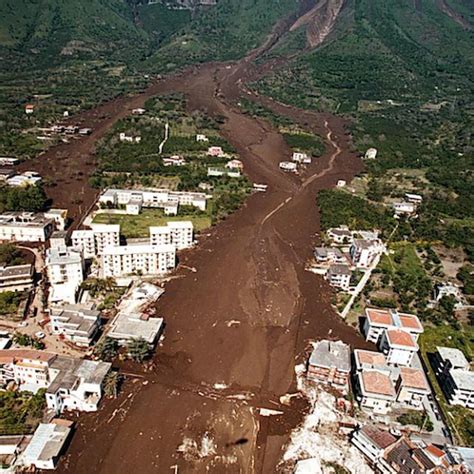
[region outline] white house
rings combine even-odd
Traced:
[[[65,445],[71,434],[71,430],[72,423],[65,420],[59,420],[55,423],[54,419],[52,423],[40,423],[37,428],[24,452],[20,456],[19,464],[28,468],[34,467],[43,470],[54,470]]]
[[[209,140],[207,136],[203,134],[197,134],[196,137],[196,141],[199,142],[208,142]]]
[[[225,157],[225,154],[222,148],[223,147],[216,146],[212,146],[208,148],[207,154],[212,157]]]
[[[103,277],[119,277],[136,273],[147,275],[154,275],[163,274],[176,267],[176,249],[174,245],[161,245],[159,246],[138,244],[140,245],[114,246],[106,247],[102,253],[101,262],[101,273]]]
[[[338,228],[332,228],[327,231],[327,235],[330,240],[336,244],[350,244],[354,241],[352,232],[345,226],[341,226]]]
[[[48,277],[51,287],[49,298],[51,303],[67,302],[68,303],[75,303],[78,289],[84,278],[84,261],[81,252],[69,247],[59,247],[55,248],[51,248],[46,251],[46,265]]]
[[[335,247],[316,247],[313,252],[315,259],[318,264],[343,264],[348,262],[346,258],[339,248]]]
[[[349,290],[350,286],[351,279],[352,273],[347,264],[331,264],[325,276],[325,278],[329,283],[333,287],[341,289],[345,291]]]
[[[354,239],[354,240],[350,248],[350,255],[354,264],[358,268],[368,268],[374,262],[375,258],[383,252],[384,248],[382,242],[378,239],[372,240],[358,239]]]
[[[297,163],[310,164],[311,162],[311,157],[309,157],[306,153],[298,152],[294,152],[292,156],[292,161],[296,162]]]
[[[178,155],[173,155],[173,156],[162,158],[162,162],[165,167],[172,166],[183,166],[186,164],[186,160],[182,157]]]
[[[283,161],[279,163],[279,168],[284,171],[292,172],[296,172],[297,170],[297,163],[295,162],[287,161]]]
[[[55,227],[54,219],[46,218],[44,214],[40,213],[22,212],[7,212],[0,215],[0,241],[14,241],[37,242],[44,242],[49,238]]]
[[[368,160],[376,159],[377,155],[377,149],[373,148],[369,148],[366,152],[365,155],[365,159],[370,159]]]
[[[132,143],[136,143],[137,144],[141,142],[141,137],[139,136],[130,136],[123,132],[122,131],[119,135],[119,140],[122,142]]]
[[[99,329],[100,323],[100,311],[95,310],[93,305],[89,304],[78,304],[74,305],[67,305],[63,307],[55,307],[51,308],[49,314],[51,331],[53,334],[62,336],[78,346],[87,347],[91,345]]]
[[[441,283],[435,286],[435,299],[437,303],[444,297],[450,297],[450,296],[454,297],[455,301],[459,302],[463,300],[462,292],[459,286],[448,282]]]
[[[408,202],[394,202],[393,205],[394,213],[394,217],[406,216],[410,216],[414,215],[416,211],[416,207],[414,203]]]
[[[231,169],[243,170],[243,166],[244,168],[242,161],[235,159],[228,161],[225,166],[226,168]]]
[[[150,242],[152,246],[169,245],[174,245],[177,250],[188,248],[193,245],[193,223],[190,221],[169,221],[166,226],[162,226],[150,227]]]
[[[4,266],[0,266],[0,292],[11,291],[21,291],[30,290],[33,286],[34,267],[30,264],[23,264],[25,265]]]
[[[421,195],[417,194],[409,193],[405,193],[405,197],[406,201],[413,203],[417,205],[421,204],[423,200],[423,198]]]

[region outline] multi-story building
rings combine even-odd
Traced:
[[[147,275],[163,274],[170,270],[175,268],[176,260],[176,249],[174,245],[164,245],[156,246],[139,244],[141,245],[134,245],[107,247],[103,250],[101,261],[102,277],[118,277],[137,273]]]
[[[399,313],[398,311],[391,309],[380,309],[366,308],[366,318],[363,327],[363,331],[368,341],[378,344],[386,330],[391,329],[401,329],[409,333],[413,338],[415,342],[417,341],[419,336],[423,331],[423,327],[418,318],[414,315],[406,313]]]
[[[325,276],[325,278],[329,283],[333,287],[341,289],[345,291],[349,290],[351,281],[352,273],[348,266],[344,264],[331,264]]]
[[[75,410],[88,412],[97,411],[99,403],[102,397],[102,388],[105,378],[111,367],[111,363],[93,361],[62,356],[58,356],[51,362],[49,371],[52,381],[47,388],[46,393],[46,400],[48,408],[55,411],[57,414],[61,413],[65,410]]]
[[[76,296],[80,285],[84,279],[84,261],[81,252],[69,247],[58,247],[56,248],[51,248],[46,251],[46,266],[51,289],[49,297],[51,303],[61,302],[76,303]]]
[[[150,242],[152,246],[161,245],[168,245],[170,244],[175,246],[177,250],[188,248],[192,246],[193,242],[193,223],[190,221],[171,221],[173,222],[168,222],[166,226],[150,227]]]
[[[434,367],[439,381],[448,402],[453,405],[460,405],[469,408],[474,408],[474,372],[470,370],[470,365],[463,353],[459,349],[444,347],[437,347],[434,359]]]
[[[339,245],[347,244],[351,244],[354,239],[352,233],[347,226],[341,226],[338,228],[332,228],[327,231],[327,235],[330,240],[336,244],[341,244]]]
[[[33,284],[34,267],[30,264],[23,265],[5,266],[0,266],[0,292],[9,291],[24,291],[32,288]]]
[[[419,368],[414,368],[402,367],[400,370],[400,374],[396,384],[397,402],[406,404],[412,406],[410,407],[421,409],[423,406],[423,399],[431,392],[423,370]]]
[[[92,258],[101,254],[104,248],[108,246],[118,246],[120,243],[120,225],[116,224],[91,224],[91,230],[75,230],[72,234],[72,245],[73,247],[82,251],[84,258]]]
[[[43,213],[20,212],[7,212],[0,215],[0,241],[14,241],[37,242],[45,242],[54,230],[55,224],[54,220],[46,217]]]
[[[380,349],[386,356],[388,364],[399,366],[410,366],[414,356],[418,351],[418,346],[412,335],[408,332],[401,329],[388,329],[383,334],[379,345]]]
[[[362,269],[370,267],[370,266],[379,255],[383,252],[384,248],[382,242],[378,239],[371,240],[359,239],[355,239],[352,244],[350,248],[350,255],[355,266]]]
[[[383,456],[386,449],[395,443],[397,439],[391,434],[388,431],[382,430],[374,425],[364,425],[353,433],[351,441],[368,459],[372,467],[377,466]]]
[[[347,264],[347,260],[346,258],[339,248],[335,247],[316,247],[314,250],[314,255],[315,259],[318,264]]]
[[[318,382],[329,385],[347,394],[349,387],[349,379],[351,367],[350,356],[350,347],[341,341],[335,341],[323,340],[317,342],[309,359],[307,377]]]
[[[85,347],[90,346],[92,342],[97,334],[100,324],[100,311],[95,310],[93,304],[79,304],[75,305],[67,305],[63,307],[51,308],[50,313],[50,322],[51,332],[56,335],[61,335],[76,345]]]
[[[361,407],[379,414],[385,414],[391,411],[392,405],[396,398],[396,393],[389,372],[375,368],[373,369],[366,369],[361,371],[356,374],[356,389],[357,393],[356,397],[359,402]]]
[[[68,238],[67,233],[66,231],[55,231],[51,234],[49,242],[51,248],[63,247],[67,246],[67,242]]]

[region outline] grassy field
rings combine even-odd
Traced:
[[[430,354],[434,353],[437,346],[455,347],[463,351],[467,358],[471,361],[474,354],[474,327],[470,326],[462,326],[460,330],[453,329],[449,326],[442,325],[433,327],[425,327],[425,331],[421,336],[419,342],[422,357],[425,364],[428,369],[428,375],[431,383],[435,390],[436,396],[444,415],[453,434],[460,445],[474,447],[474,421],[471,410],[461,407],[448,405],[430,363]]]
[[[105,213],[99,214],[94,218],[93,223],[106,224],[121,224],[121,233],[126,238],[145,238],[149,236],[149,227],[166,225],[167,222],[176,221],[189,220],[193,222],[195,231],[201,231],[211,226],[211,219],[208,215],[172,216],[165,216],[161,209],[143,209],[139,215],[122,215]]]

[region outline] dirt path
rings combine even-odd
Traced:
[[[94,192],[86,186],[87,175],[77,174],[87,164],[87,174],[95,167],[91,157],[95,144],[117,120],[152,96],[172,92],[184,92],[190,110],[200,110],[226,118],[220,132],[238,151],[250,179],[268,184],[269,191],[251,196],[239,211],[201,237],[197,248],[181,254],[177,277],[169,282],[157,308],[167,322],[164,339],[149,370],[128,367],[139,376],[129,376],[119,399],[102,404],[98,413],[79,416],[77,430],[67,455],[61,461],[59,472],[87,473],[172,472],[176,465],[179,472],[274,473],[290,430],[298,425],[307,409],[305,401],[295,396],[289,404],[282,404],[280,397],[295,392],[294,366],[304,359],[309,340],[326,337],[340,338],[355,347],[367,346],[354,329],[347,326],[336,316],[330,305],[331,291],[322,279],[304,269],[313,247],[319,240],[319,218],[316,199],[318,190],[334,186],[338,179],[350,180],[361,168],[361,163],[350,150],[344,121],[334,116],[303,111],[277,103],[267,98],[257,98],[262,104],[327,138],[327,151],[299,178],[279,172],[278,164],[292,153],[280,134],[267,122],[242,114],[235,104],[240,96],[247,93],[244,84],[259,74],[252,61],[263,49],[234,64],[208,64],[194,68],[181,75],[164,79],[138,97],[120,99],[81,116],[85,122],[94,124],[94,134],[74,144],[57,147],[29,165],[39,167],[54,180],[78,178],[61,189],[54,185],[47,189],[57,206],[68,206],[78,218],[80,205],[71,201],[71,191],[83,189],[80,207],[93,201]],[[259,408],[277,409],[283,414],[270,417],[259,416]],[[267,47],[275,43],[270,38]]]

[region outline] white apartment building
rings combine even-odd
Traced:
[[[373,369],[366,369],[358,372],[356,377],[357,385],[357,393],[356,398],[359,402],[361,407],[379,414],[386,414],[391,410],[392,404],[395,400],[396,396],[395,390],[389,372],[378,369]]]
[[[0,266],[0,292],[11,291],[23,291],[31,289],[33,285],[34,266],[27,264],[26,265]]]
[[[134,245],[107,247],[103,250],[101,261],[101,269],[103,277],[118,277],[138,273],[149,275],[163,274],[170,270],[175,268],[176,262],[176,249],[174,245],[164,245],[156,246],[139,244],[141,245]]]
[[[298,167],[296,162],[287,161],[283,161],[279,163],[279,168],[284,171],[292,172],[296,172]]]
[[[0,241],[13,241],[36,242],[45,242],[54,230],[54,220],[46,217],[43,213],[20,212],[7,212],[0,215]]]
[[[71,237],[73,247],[82,251],[84,258],[91,258],[101,254],[104,248],[108,246],[118,246],[120,243],[120,225],[116,224],[91,224],[91,230],[74,230]]]
[[[107,189],[99,198],[99,203],[110,206],[127,205],[133,199],[141,199],[144,207],[163,208],[166,214],[168,207],[170,211],[174,209],[179,205],[193,206],[203,211],[206,210],[208,196],[204,193],[197,192],[177,191],[171,191],[167,189],[155,188],[145,188],[140,190],[118,189]]]
[[[315,259],[318,264],[341,264],[348,263],[346,258],[339,248],[335,247],[316,247],[314,250],[314,255]]]
[[[308,164],[310,164],[312,160],[306,153],[298,152],[294,152],[292,156],[292,161],[299,163]]]
[[[332,228],[327,231],[327,236],[333,243],[342,245],[343,244],[351,244],[354,239],[353,234],[347,226],[341,226],[337,228]]]
[[[169,245],[174,245],[177,250],[188,248],[193,245],[193,223],[190,221],[174,221],[172,222],[168,222],[166,226],[150,227],[150,242],[152,246]]]
[[[84,261],[81,252],[70,247],[58,247],[56,248],[51,248],[46,251],[46,267],[51,289],[49,297],[51,303],[61,302],[76,303],[76,296],[80,285],[84,279]]]
[[[384,249],[382,242],[378,239],[372,240],[358,239],[354,239],[354,240],[350,248],[350,253],[352,260],[354,264],[357,268],[368,268],[372,264],[376,257],[382,253]]]
[[[394,215],[395,217],[406,216],[410,216],[416,213],[416,205],[413,203],[409,202],[405,202],[401,201],[403,202],[397,202],[393,203]]]
[[[423,370],[419,368],[414,368],[402,367],[396,384],[397,402],[406,404],[414,408],[421,409],[423,406],[423,399],[431,393],[431,392]]]
[[[401,329],[388,329],[383,333],[379,346],[380,350],[386,355],[387,363],[391,365],[410,367],[414,356],[418,351],[418,345],[410,333]]]
[[[453,405],[459,405],[473,409],[474,407],[474,372],[470,370],[470,364],[461,350],[455,348],[445,347],[437,347],[434,366],[438,379],[448,402]]]
[[[93,361],[62,356],[58,356],[51,362],[49,372],[52,380],[46,391],[46,400],[48,408],[55,411],[58,414],[64,411],[75,410],[87,412],[97,411],[99,403],[102,397],[102,388],[104,380],[111,367],[111,363]]]
[[[44,216],[49,219],[49,218],[54,220],[56,225],[56,229],[59,231],[64,231],[66,227],[67,222],[68,210],[66,209],[49,209],[48,211],[44,212]]]
[[[348,266],[344,264],[331,264],[324,278],[329,282],[329,284],[335,288],[338,288],[345,291],[349,290],[350,286],[351,279],[352,273]]]
[[[366,319],[363,326],[363,331],[367,340],[376,344],[380,343],[383,334],[389,329],[401,329],[409,333],[413,338],[416,343],[420,334],[423,333],[423,327],[418,318],[414,315],[406,313],[399,313],[398,311],[391,309],[380,309],[366,308]]]
[[[52,307],[49,314],[51,332],[56,335],[60,335],[78,346],[87,347],[91,345],[98,331],[100,324],[100,311],[95,310],[93,304],[78,304],[74,305],[67,305],[63,307]]]
[[[374,425],[365,425],[354,432],[351,441],[369,460],[372,466],[377,466],[380,462],[386,449],[387,448],[395,443],[397,439],[387,431],[382,430]]]

